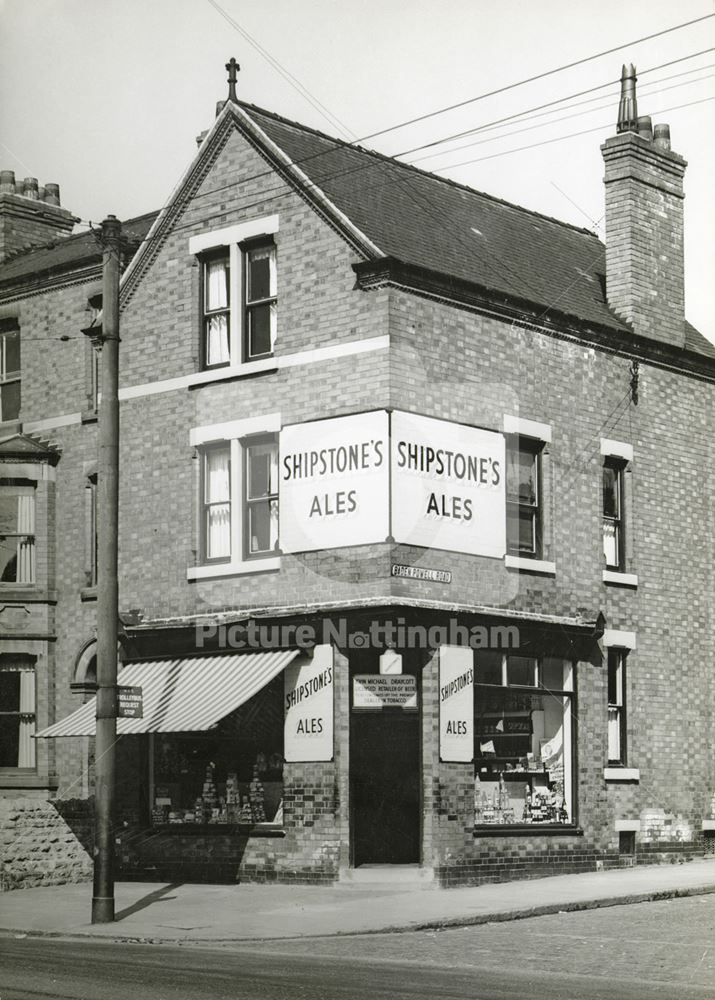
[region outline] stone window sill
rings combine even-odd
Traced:
[[[199,372],[189,377],[187,384],[189,388],[216,382],[239,379],[266,373],[275,373],[278,369],[278,364],[275,357],[254,361],[250,361],[237,365],[231,365]]]
[[[39,775],[34,771],[29,770],[25,771],[18,769],[0,769],[0,789],[42,789],[53,790],[58,787],[58,780],[55,776],[50,777]]]
[[[583,830],[579,827],[563,824],[516,823],[505,825],[476,825],[473,832],[475,838],[486,836],[520,836],[527,835],[532,836],[541,834],[551,836],[583,836]]]
[[[638,576],[635,574],[626,573],[610,570],[603,570],[602,577],[604,583],[614,584],[627,587],[638,588]]]
[[[715,832],[715,818],[709,818],[702,821],[702,830],[705,832]]]
[[[538,574],[556,576],[556,567],[554,562],[509,555],[505,555],[505,565],[507,569],[512,569],[521,572],[528,572]]]
[[[640,778],[640,772],[638,768],[633,768],[614,766],[604,768],[604,777],[606,781],[617,782],[639,782]]]
[[[273,557],[269,558],[222,564],[191,567],[187,571],[187,577],[188,581],[238,575],[246,575],[258,573],[279,571],[281,567],[280,557]]]
[[[97,601],[97,587],[95,586],[83,588],[80,592],[80,599],[82,602]]]

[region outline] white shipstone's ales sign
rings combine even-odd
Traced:
[[[392,415],[391,438],[392,475],[392,534],[397,542],[503,559],[506,543],[505,504],[505,445],[503,434],[451,422],[395,411]]]
[[[317,645],[312,656],[300,657],[286,668],[284,674],[284,754],[286,762],[329,761],[333,759],[334,702],[333,698],[334,682],[333,650],[331,645]]]
[[[413,675],[401,674],[386,674],[378,675],[370,674],[368,675],[356,675],[353,679],[353,708],[357,710],[369,709],[373,710],[387,708],[400,708],[406,710],[417,710],[418,704],[416,679]]]
[[[439,710],[440,760],[447,762],[472,762],[474,755],[474,652],[469,648],[465,647],[442,645],[439,650]]]
[[[385,541],[389,533],[389,429],[387,412],[383,410],[286,426],[280,433],[280,549],[287,553],[311,551]]]

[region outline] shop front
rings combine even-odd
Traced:
[[[128,716],[118,718],[117,861],[125,875],[214,881],[259,880],[330,882],[366,865],[412,865],[448,884],[492,878],[508,843],[526,862],[533,845],[536,857],[549,852],[552,837],[562,851],[582,853],[577,780],[576,676],[594,676],[592,664],[580,662],[573,636],[554,635],[526,630],[526,650],[483,648],[445,644],[434,647],[356,648],[321,642],[312,648],[147,658],[126,663],[119,675],[120,690],[139,692]],[[94,735],[95,701],[37,736],[63,738]],[[363,611],[353,622],[355,632],[365,636],[366,615]],[[426,621],[427,612],[413,612],[408,621]],[[579,640],[584,649],[594,643],[588,635]]]

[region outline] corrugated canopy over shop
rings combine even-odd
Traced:
[[[119,675],[119,686],[142,687],[143,718],[118,718],[117,735],[202,731],[210,729],[229,714],[252,698],[300,654],[297,650],[139,661],[127,664]],[[36,734],[36,738],[95,736],[97,699],[93,698],[69,716]]]

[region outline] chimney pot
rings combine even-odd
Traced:
[[[639,136],[649,142],[651,142],[653,138],[652,120],[650,116],[639,116],[638,121],[638,132]]]
[[[15,193],[15,173],[11,170],[0,171],[0,194],[4,193],[13,194]]]
[[[670,129],[668,124],[656,124],[654,131],[654,139],[655,145],[664,150],[670,151],[671,147],[670,134]]]
[[[24,197],[35,200],[38,200],[38,179],[31,177],[26,177],[23,182],[23,189],[22,193]]]
[[[56,183],[47,183],[45,186],[45,202],[53,205],[60,206],[60,186]]]
[[[636,75],[635,66],[631,63],[628,68],[623,63],[621,79],[621,92],[618,111],[617,132],[619,133],[637,130],[638,122],[636,91]]]

